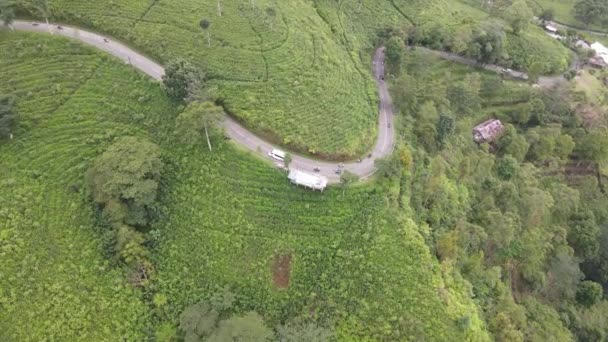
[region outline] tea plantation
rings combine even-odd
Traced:
[[[286,181],[284,175],[214,136],[215,152],[209,153],[204,146],[190,148],[174,143],[173,130],[176,113],[157,84],[109,57],[62,38],[4,31],[0,33],[0,75],[5,81],[0,86],[0,92],[15,95],[22,118],[14,139],[0,146],[1,161],[0,259],[0,337],[4,340],[140,340],[153,336],[160,323],[174,324],[185,307],[227,287],[237,295],[239,309],[258,311],[270,325],[306,313],[334,323],[341,340],[360,340],[364,338],[462,340],[466,334],[455,323],[464,316],[470,320],[469,337],[488,339],[483,324],[462,280],[446,265],[441,266],[430,252],[417,226],[397,206],[397,189],[393,186],[360,185],[345,192],[335,188],[321,194],[293,188]],[[157,271],[146,290],[134,288],[114,258],[104,232],[107,228],[89,201],[83,185],[84,173],[91,163],[116,138],[128,135],[146,137],[161,146],[167,167],[163,180],[159,218],[152,228],[151,255]],[[291,257],[287,288],[278,287],[273,278],[273,261],[278,255]],[[151,297],[166,299],[152,305]]]
[[[370,78],[370,66],[361,62],[357,56],[332,34],[332,28],[317,14],[313,2],[300,0],[287,2],[256,1],[254,8],[248,2],[222,1],[220,17],[216,2],[124,0],[110,2],[68,1],[52,1],[53,16],[58,20],[79,23],[130,42],[165,63],[177,57],[186,58],[205,68],[212,84],[218,86],[225,107],[248,126],[279,143],[307,152],[338,156],[353,156],[363,154],[375,142],[376,111],[374,86]],[[198,24],[204,17],[210,21],[209,42]]]

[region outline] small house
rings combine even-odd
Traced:
[[[473,128],[473,140],[477,143],[486,143],[491,142],[497,139],[501,135],[504,130],[504,127],[500,120],[494,119],[490,119]]]
[[[288,178],[293,184],[300,185],[313,190],[318,190],[323,191],[326,187],[328,183],[327,178],[319,175],[311,174],[306,173],[298,170],[292,169],[289,173]]]

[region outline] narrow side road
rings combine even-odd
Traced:
[[[29,21],[17,20],[12,25],[17,30],[53,34],[78,40],[115,56],[156,80],[161,80],[165,72],[163,66],[142,54],[137,52],[124,44],[105,36],[75,27],[52,23],[51,24]],[[384,73],[384,51],[381,47],[376,52],[373,59],[374,71],[379,93],[379,119],[378,138],[371,154],[363,157],[360,162],[345,163],[342,168],[357,175],[362,179],[366,179],[373,175],[376,170],[374,160],[391,155],[395,144],[395,137],[393,120],[394,116],[392,102],[387,85],[379,79]],[[237,143],[256,154],[269,158],[267,154],[275,147],[249,131],[232,118],[225,117],[223,124],[227,135]],[[326,176],[331,183],[338,183],[341,177],[335,172],[339,167],[339,163],[319,161],[292,153],[292,160],[290,167],[306,172],[313,173],[315,168],[320,168],[319,174]]]

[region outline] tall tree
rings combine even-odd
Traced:
[[[215,332],[206,339],[207,342],[228,342],[232,341],[247,342],[270,342],[274,336],[273,332],[265,325],[261,316],[255,312],[249,312],[241,316],[238,316],[227,319],[220,322]]]
[[[0,19],[4,23],[2,24],[11,28],[11,30],[14,30],[12,24],[15,18],[15,15],[14,4],[12,1],[8,0],[0,0]]]
[[[340,178],[340,182],[342,186],[343,190],[343,195],[344,197],[345,190],[351,185],[359,180],[359,177],[355,174],[348,171],[344,171],[341,176]]]
[[[590,307],[594,305],[602,299],[603,294],[603,290],[601,285],[595,282],[591,281],[582,281],[577,290],[576,297],[577,302],[582,305],[586,307]]]
[[[385,54],[387,59],[388,66],[393,74],[397,75],[399,74],[402,60],[402,57],[405,50],[405,45],[403,41],[400,37],[394,36],[388,40],[385,50]]]
[[[192,102],[178,117],[176,123],[176,133],[182,142],[191,145],[196,144],[200,139],[203,131],[205,134],[209,150],[212,151],[212,148],[209,136],[209,127],[215,124],[223,117],[224,113],[222,108],[209,101],[204,102]]]
[[[199,94],[192,94],[196,92],[202,92],[202,90],[205,86],[205,76],[203,72],[190,63],[182,59],[178,59],[169,63],[165,70],[165,74],[162,79],[165,91],[170,98],[177,102],[188,102],[195,98]]]
[[[332,338],[332,333],[329,329],[319,326],[314,323],[305,323],[297,321],[289,322],[283,325],[277,326],[277,340],[281,342],[329,342]]]
[[[601,23],[604,25],[608,24],[608,3],[603,0],[580,0],[574,5],[573,10],[575,18],[587,25],[595,23]]]
[[[202,301],[186,308],[179,317],[179,328],[185,334],[184,339],[187,342],[201,341],[201,337],[211,335],[216,328],[216,327],[220,314],[216,308],[208,302]]]
[[[273,31],[274,31],[274,22],[276,18],[276,11],[274,7],[267,7],[265,11],[269,24],[270,30]]]
[[[0,95],[0,139],[4,139],[11,138],[15,127],[18,120],[18,115],[15,109],[15,100],[13,96]]]
[[[208,43],[208,47],[212,46],[211,45],[210,35],[208,30],[211,24],[209,20],[205,19],[202,19],[199,24],[201,28],[206,34]],[[218,3],[219,5],[219,2]]]
[[[526,30],[533,16],[533,12],[529,7],[526,0],[515,0],[506,10],[505,14],[505,18],[509,23],[515,34],[518,34]]]
[[[155,203],[161,174],[164,164],[160,157],[160,148],[153,143],[133,137],[123,137],[114,142],[106,151],[95,160],[86,175],[86,180],[94,201],[99,204],[104,206],[104,212],[112,223],[143,226],[149,222],[149,211]]]
[[[546,8],[548,9],[544,9],[539,16],[539,17],[543,22],[552,21],[554,18],[554,10],[551,8]]]

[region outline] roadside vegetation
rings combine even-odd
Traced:
[[[553,14],[555,19],[564,24],[572,26],[576,28],[583,29],[596,30],[602,32],[608,31],[608,5],[604,1],[586,0],[533,0],[531,3],[532,6],[538,8],[539,12],[550,10]]]
[[[604,242],[607,199],[604,193],[602,167],[608,157],[605,145],[608,134],[601,120],[590,126],[585,124],[578,104],[588,101],[566,83],[551,89],[534,88],[525,84],[502,80],[500,76],[434,59],[425,52],[411,51],[402,56],[402,65],[391,88],[395,102],[403,116],[400,131],[411,151],[413,166],[411,174],[393,175],[412,190],[402,200],[412,206],[416,224],[428,227],[430,233],[426,240],[442,264],[453,265],[470,284],[477,304],[483,313],[490,332],[497,341],[533,341],[537,340],[578,341],[601,340],[606,336],[606,302],[602,300],[606,284]],[[477,145],[472,142],[471,128],[489,118],[498,118],[506,125],[503,135],[494,143]]]
[[[0,340],[37,340],[278,341],[602,341],[608,336],[608,304],[603,293],[608,286],[608,202],[604,188],[608,151],[608,130],[602,110],[587,116],[584,105],[605,106],[604,74],[582,75],[574,89],[566,81],[551,89],[505,79],[496,74],[440,60],[418,46],[449,51],[481,61],[541,73],[561,73],[568,67],[570,52],[529,23],[533,8],[519,0],[481,9],[467,3],[441,0],[240,2],[142,1],[92,2],[59,0],[19,2],[19,8],[38,18],[75,23],[112,34],[140,48],[168,66],[162,86],[106,55],[64,38],[0,30],[0,223]],[[372,53],[380,44],[386,46],[387,80],[399,116],[396,121],[398,140],[394,155],[377,161],[375,179],[359,184],[355,175],[343,173],[340,184],[319,193],[293,187],[280,169],[231,143],[217,125],[225,110],[267,138],[301,151],[332,158],[356,157],[374,143],[377,120],[375,85],[369,74]],[[491,143],[473,144],[471,128],[492,117],[506,125],[503,134]]]
[[[230,331],[256,325],[261,336],[298,336],[303,329],[314,336],[336,336],[343,340],[370,338],[402,339],[411,336],[436,340],[460,340],[469,335],[488,340],[485,326],[461,279],[448,266],[440,266],[430,251],[418,226],[398,206],[398,188],[393,180],[377,184],[346,186],[352,182],[345,177],[345,185],[319,194],[290,186],[282,173],[225,142],[215,127],[209,132],[214,152],[209,151],[204,133],[198,132],[198,143],[180,142],[175,130],[180,113],[157,84],[107,56],[64,39],[32,34],[3,32],[0,36],[2,69],[3,82],[0,91],[15,98],[15,109],[22,116],[11,141],[0,144],[2,200],[0,244],[4,277],[0,281],[0,330],[4,340],[37,340],[43,338],[74,340],[141,340],[146,337],[170,340],[189,333],[220,338]],[[193,322],[217,323],[217,330],[190,330]]]

